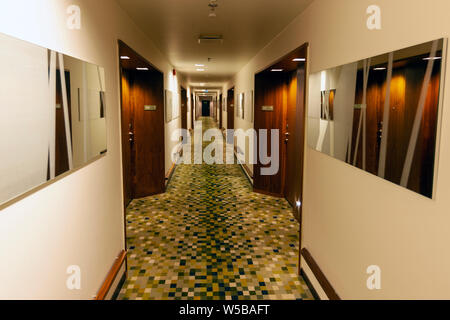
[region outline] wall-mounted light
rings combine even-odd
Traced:
[[[284,70],[282,69],[271,69],[271,72],[281,72]]]
[[[304,58],[296,58],[291,61],[298,62],[304,62],[307,60]]]
[[[120,56],[120,59],[123,60],[130,60],[130,57],[128,56]]]
[[[299,208],[300,208],[302,204],[301,201],[297,201],[296,203],[296,207]]]
[[[137,67],[136,70],[141,71],[147,71],[150,69],[146,67]]]

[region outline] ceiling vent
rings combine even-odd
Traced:
[[[223,36],[221,35],[200,35],[198,39],[198,43],[200,44],[205,43],[213,43],[215,42],[223,44]]]

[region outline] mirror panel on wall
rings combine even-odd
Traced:
[[[0,171],[0,206],[6,205],[11,201],[45,184],[61,175],[81,167],[107,151],[106,134],[105,75],[103,68],[51,50],[6,35],[0,34],[0,83],[0,150],[1,154]]]
[[[441,86],[443,82],[444,46],[444,38],[334,68],[310,75],[309,86],[308,145],[314,149],[430,198],[433,197],[434,178]]]

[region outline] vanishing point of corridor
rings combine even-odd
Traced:
[[[286,200],[254,193],[250,184],[239,165],[178,165],[165,194],[134,200],[127,209],[128,277],[120,292],[119,299],[158,299],[228,300],[285,299],[313,299],[311,294],[302,278],[298,276],[299,225],[292,215],[292,210]],[[204,131],[215,126],[213,119],[205,116],[202,120]]]

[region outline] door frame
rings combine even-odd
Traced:
[[[296,114],[298,115],[299,111],[298,110],[300,102],[303,104],[303,112],[302,119],[296,119],[296,126],[303,126],[301,137],[296,137],[295,143],[300,142],[301,158],[301,162],[299,169],[301,173],[300,198],[301,206],[298,208],[294,206],[293,208],[294,216],[299,223],[299,250],[302,251],[303,211],[303,194],[305,178],[305,162],[307,146],[306,144],[307,128],[307,110],[309,68],[309,43],[307,42],[297,48],[261,69],[255,72],[255,112],[257,112],[256,97],[257,93],[256,82],[256,76],[266,70],[274,68],[281,68],[287,70],[287,68],[292,68],[293,59],[297,56],[299,52],[303,51],[306,59],[303,66],[303,76],[304,80],[303,91],[304,89],[302,102],[298,98],[298,94],[299,90],[297,88],[297,99]],[[282,171],[282,185],[280,197],[286,198],[286,188],[285,184],[286,180],[286,169],[287,157],[283,157],[283,163],[280,162],[280,167]],[[281,139],[284,141],[286,130],[286,110],[283,111],[282,127],[280,131]],[[287,149],[283,144],[280,149],[280,157],[282,152],[286,153]],[[299,259],[298,272],[301,273],[301,254],[299,254]],[[265,193],[260,190],[253,190],[256,192]],[[298,66],[291,70],[299,70]],[[297,215],[294,214],[297,210]]]

